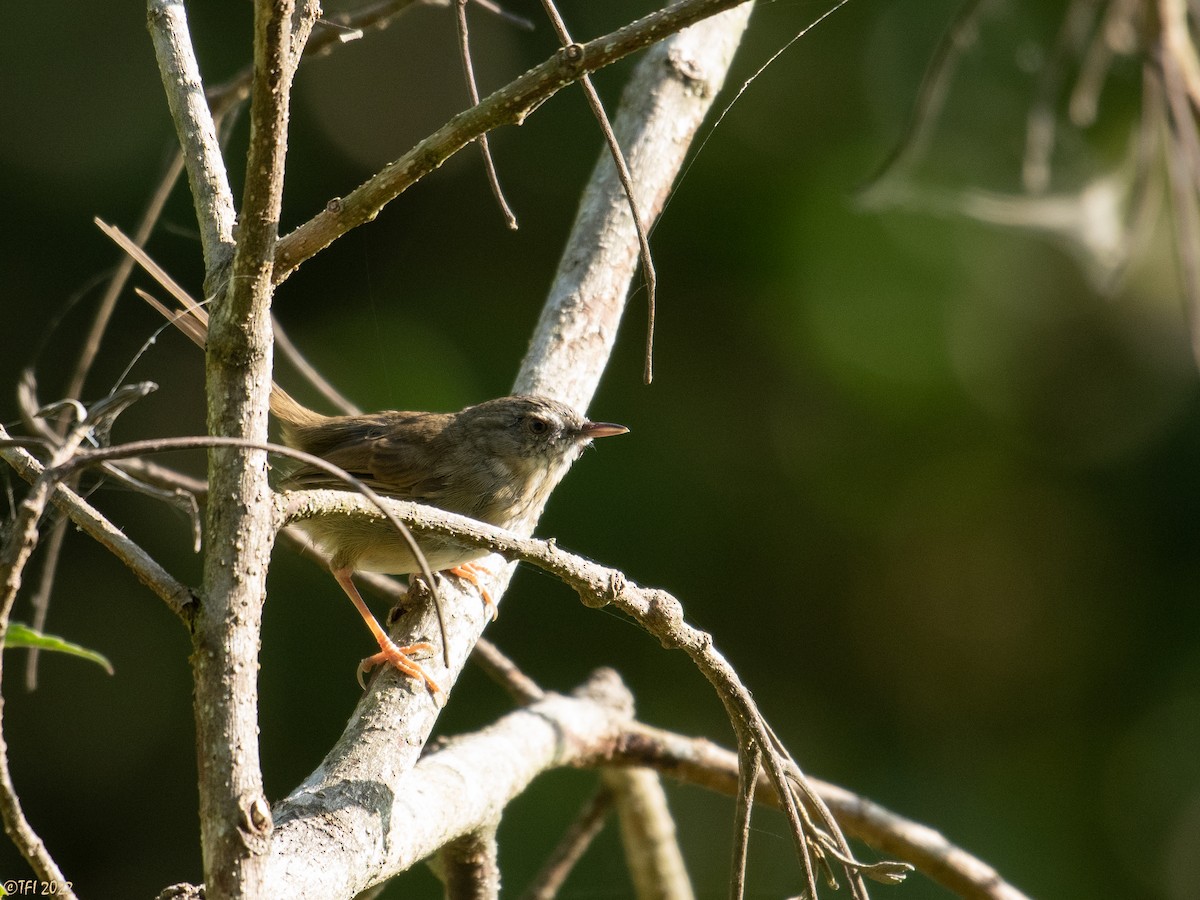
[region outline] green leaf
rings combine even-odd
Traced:
[[[113,668],[110,662],[101,654],[65,640],[57,636],[43,634],[25,625],[14,622],[9,624],[5,641],[5,649],[15,647],[35,647],[45,650],[62,652],[77,656],[100,665],[108,674],[113,675]]]

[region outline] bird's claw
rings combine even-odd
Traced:
[[[389,645],[381,648],[380,652],[361,660],[355,675],[361,688],[366,689],[365,678],[366,673],[383,663],[391,666],[407,676],[424,682],[434,694],[440,693],[442,689],[412,657],[417,656],[427,656],[433,654],[433,646],[427,642],[419,642],[401,647],[389,641]]]

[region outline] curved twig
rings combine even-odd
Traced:
[[[863,864],[855,861],[833,817],[816,792],[809,788],[796,763],[781,751],[774,736],[734,669],[715,646],[711,635],[687,624],[679,600],[664,590],[638,586],[618,571],[560,549],[555,542],[532,538],[419,504],[383,498],[391,511],[418,534],[450,538],[493,552],[510,561],[526,562],[553,575],[576,591],[585,605],[596,608],[611,605],[625,613],[668,648],[684,651],[710,682],[731,713],[735,729],[744,728],[763,753],[764,767],[788,815],[797,848],[809,867],[810,842],[818,841],[818,831],[834,841],[852,886]],[[313,516],[330,514],[378,517],[380,513],[354,496],[336,491],[296,491],[276,496],[281,524]],[[794,793],[797,786],[820,824],[809,822]]]

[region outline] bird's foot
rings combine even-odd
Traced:
[[[483,566],[472,563],[465,564],[446,570],[450,574],[454,575],[468,582],[477,588],[483,601],[491,620],[495,621],[498,615],[498,606],[480,580],[480,576],[492,577],[495,573]]]
[[[386,664],[391,666],[407,676],[424,682],[434,694],[438,694],[442,689],[412,657],[416,655],[427,656],[433,653],[433,646],[425,641],[403,646],[399,646],[387,638],[385,643],[380,641],[380,652],[364,659],[360,663],[357,672],[358,683],[365,689],[364,675],[377,666]]]

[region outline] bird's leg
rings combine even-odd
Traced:
[[[492,577],[494,573],[488,568],[472,563],[465,564],[446,570],[450,574],[454,575],[468,582],[477,588],[488,612],[492,621],[496,620],[498,613],[498,608],[490,594],[480,581],[480,576]]]
[[[428,642],[420,642],[401,647],[393,642],[370,611],[353,582],[350,568],[333,569],[333,575],[357,609],[380,647],[380,652],[363,660],[358,669],[359,680],[361,685],[363,673],[380,664],[389,664],[409,677],[424,681],[435,695],[442,689],[410,656],[417,653],[429,654],[434,650]]]

